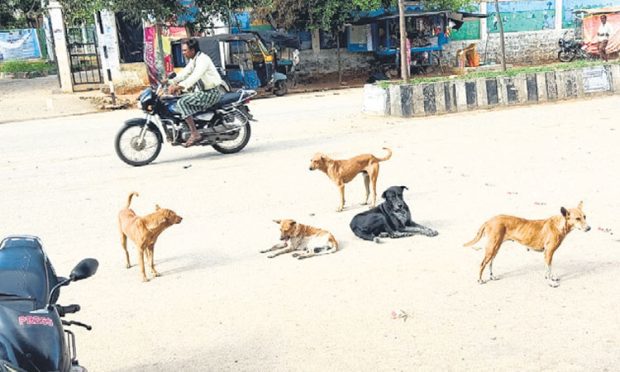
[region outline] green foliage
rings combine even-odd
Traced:
[[[26,28],[37,27],[37,17],[42,13],[41,4],[41,0],[0,0],[0,29]]]
[[[27,72],[52,72],[56,70],[56,68],[54,64],[43,61],[8,61],[0,64],[0,72],[8,73]]]

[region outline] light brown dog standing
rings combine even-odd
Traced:
[[[291,219],[286,219],[282,220],[274,220],[274,222],[280,225],[281,236],[280,237],[281,242],[266,250],[260,252],[265,253],[281,249],[280,251],[267,257],[273,258],[282,254],[289,253],[295,251],[303,251],[303,253],[295,253],[291,256],[301,259],[307,258],[324,253],[334,253],[338,251],[338,243],[332,234],[325,230],[298,223]]]
[[[155,270],[154,257],[154,246],[160,234],[171,225],[181,223],[182,217],[178,216],[174,211],[156,206],[156,211],[143,217],[137,216],[135,212],[129,208],[133,195],[138,196],[138,192],[133,192],[129,194],[126,207],[119,212],[119,226],[121,234],[121,241],[126,257],[126,268],[131,267],[127,245],[127,236],[133,241],[138,251],[138,259],[144,283],[148,281],[145,271],[144,256],[146,254],[153,276],[155,277],[161,275]]]
[[[315,154],[311,161],[309,170],[321,170],[338,186],[340,193],[340,204],[336,211],[340,212],[344,209],[345,199],[345,184],[349,182],[359,173],[363,174],[366,193],[363,205],[368,204],[369,190],[369,185],[372,185],[372,208],[376,203],[376,187],[379,171],[379,162],[385,161],[391,158],[393,152],[388,148],[383,147],[389,153],[383,158],[378,158],[371,154],[362,154],[346,160],[334,160],[321,153]]]
[[[559,279],[552,274],[552,261],[554,253],[559,247],[565,237],[575,228],[588,232],[590,228],[586,221],[586,216],[582,209],[584,202],[580,202],[577,208],[569,209],[562,207],[561,214],[542,220],[529,220],[517,217],[505,215],[498,215],[485,222],[480,228],[475,238],[463,246],[471,246],[478,242],[485,234],[488,239],[484,258],[481,263],[478,282],[483,284],[482,274],[487,264],[489,264],[490,280],[496,280],[492,272],[492,262],[504,241],[516,241],[536,251],[544,252],[546,269],[545,276],[550,286],[557,287]]]

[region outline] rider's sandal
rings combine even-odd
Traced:
[[[182,145],[185,147],[190,147],[195,145],[201,140],[201,136],[190,136],[190,138]]]

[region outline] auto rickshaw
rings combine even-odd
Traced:
[[[284,69],[278,69],[276,49],[266,47],[263,41],[256,32],[245,32],[233,34],[219,34],[212,36],[197,38],[201,51],[210,57],[219,71],[229,90],[240,88],[249,89],[257,89],[261,88],[278,96],[282,96],[288,92],[288,79]],[[177,46],[173,45],[173,57],[175,65],[181,67],[185,65],[180,51],[180,44]]]

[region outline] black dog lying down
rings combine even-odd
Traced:
[[[350,226],[355,235],[365,240],[373,240],[379,243],[379,237],[401,238],[419,234],[431,237],[438,235],[437,231],[418,224],[411,220],[411,214],[409,208],[403,198],[403,190],[408,188],[405,186],[392,186],[383,192],[382,197],[386,200],[376,207],[355,216],[351,221]]]

